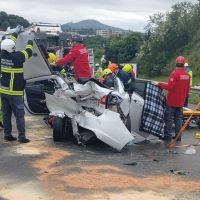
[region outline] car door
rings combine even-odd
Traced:
[[[131,86],[131,93],[135,92],[136,93],[142,97],[143,98],[144,98],[145,90],[145,86],[148,81],[149,83],[149,80],[143,79],[135,79]]]
[[[48,114],[49,112],[49,111],[46,105],[45,93],[52,94],[58,89],[62,87],[61,86],[58,82],[56,76],[46,76],[48,77],[43,77],[37,78],[27,81],[25,89],[25,95],[24,102],[27,109],[30,113],[35,114]]]
[[[148,80],[142,79],[135,79],[134,83],[132,85],[132,89],[131,87],[132,93],[131,97],[130,110],[131,127],[131,131],[132,131],[138,134],[143,137],[147,137],[150,135],[148,134],[140,131],[140,128],[141,120],[143,109],[144,103],[145,87]]]
[[[26,45],[31,36],[31,38],[33,41],[33,55],[28,61],[24,63],[24,78],[26,81],[25,93],[24,98],[25,108],[26,106],[27,110],[33,114],[46,114],[50,113],[46,105],[45,94],[46,93],[52,94],[54,93],[56,89],[61,88],[64,81],[59,75],[60,74],[55,74],[49,65],[47,61],[47,59],[45,55],[49,55],[45,52],[45,48],[41,48],[37,42],[34,34],[31,34],[27,32],[22,32],[18,37],[16,43],[16,49],[22,51]]]

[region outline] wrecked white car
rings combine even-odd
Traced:
[[[49,115],[54,116],[53,129],[53,137],[55,141],[59,141],[74,136],[78,142],[84,144],[92,141],[97,138],[115,149],[120,151],[125,145],[134,140],[134,133],[142,136],[147,138],[150,134],[140,131],[141,119],[144,103],[144,88],[146,81],[144,80],[135,80],[133,89],[133,93],[131,97],[125,92],[122,83],[116,78],[116,87],[112,90],[105,87],[96,81],[92,80],[83,85],[77,84],[75,82],[73,90],[70,88],[67,82],[59,74],[52,71],[43,55],[43,54],[36,41],[34,39],[33,52],[33,56],[24,66],[24,77],[27,83],[25,90],[25,104],[28,110],[33,114]],[[24,32],[19,35],[17,42],[17,50],[22,50],[28,39],[28,33]]]

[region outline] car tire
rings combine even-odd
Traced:
[[[86,131],[81,132],[81,138],[85,145],[93,144],[94,143],[98,140],[95,134],[93,134],[95,133],[89,130],[84,130]]]
[[[54,123],[53,124],[53,140],[56,141],[62,141],[66,138],[65,133],[65,126],[66,120],[65,118],[61,118],[56,116],[55,119]]]

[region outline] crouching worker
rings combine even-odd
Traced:
[[[130,86],[130,85],[132,81],[130,81],[130,74],[129,74],[126,72],[120,69],[118,65],[114,63],[110,63],[112,64],[109,64],[108,69],[110,69],[112,72],[113,73],[121,80],[123,84],[126,91],[127,91]]]
[[[23,74],[23,63],[25,62],[32,56],[33,42],[32,40],[29,40],[24,50],[22,51],[15,51],[16,43],[17,33],[13,33],[11,37],[3,40],[1,43],[1,52],[2,50],[1,59],[1,83],[0,90],[2,102],[3,119],[4,131],[4,139],[8,141],[13,141],[17,140],[17,138],[12,135],[12,125],[11,121],[12,113],[13,112],[15,117],[18,131],[18,140],[21,143],[26,143],[30,141],[30,140],[26,138],[25,133],[25,114],[23,100],[23,93],[25,85],[25,82]],[[20,26],[17,28],[20,29]]]
[[[185,71],[184,66],[185,62],[185,58],[181,56],[180,56],[176,58],[176,69],[175,71],[171,73],[169,78],[168,83],[162,83],[154,82],[154,84],[159,86],[162,89],[164,89],[168,91],[166,103],[165,122],[165,140],[169,140],[168,141],[172,139],[172,130],[173,122],[175,125],[175,138],[178,133],[182,125],[183,108],[185,101],[186,98],[189,92],[190,82],[190,75]],[[180,137],[178,141],[182,140],[181,139]]]
[[[104,69],[103,74],[103,78],[102,83],[108,87],[109,88],[115,87],[114,86],[115,78],[116,78],[115,74],[113,74],[111,70],[107,68],[108,69]]]

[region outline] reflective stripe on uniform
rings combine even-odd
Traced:
[[[11,34],[10,39],[16,43],[16,37],[12,35]]]
[[[23,74],[23,70],[24,72],[23,68],[11,68],[3,66],[2,65],[1,72],[10,74],[10,77],[9,88],[5,89],[6,88],[0,88],[0,93],[11,95],[21,96],[23,95],[23,91],[13,91],[14,80],[15,78],[15,74]]]
[[[12,71],[11,75],[10,82],[9,86],[10,84],[10,90],[14,91],[13,90],[13,86],[14,80],[14,73]]]
[[[26,50],[23,50],[22,53],[23,53],[25,57],[25,60],[26,62],[29,58],[29,56]],[[28,49],[33,50],[33,46],[28,44],[27,46],[26,44],[26,49]]]
[[[7,89],[0,88],[0,93],[11,95],[22,96],[23,96],[23,91],[14,91]]]
[[[132,81],[131,77],[130,79],[129,79],[127,84],[130,84]]]
[[[27,52],[25,51],[27,50],[23,50],[22,53],[23,53],[25,57],[25,61],[27,61],[29,57]]]
[[[26,49],[30,49],[33,50],[33,46],[31,45],[26,45]]]
[[[12,73],[12,72],[15,73],[23,73],[24,72],[23,68],[10,68],[2,66],[1,71],[1,72]]]

